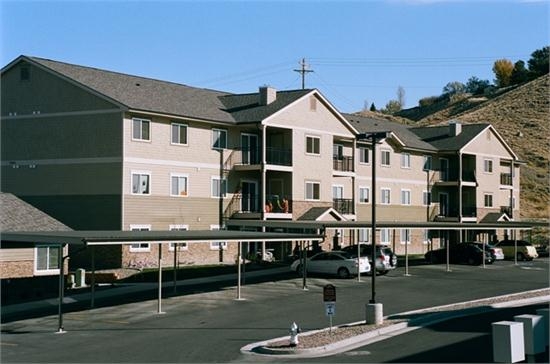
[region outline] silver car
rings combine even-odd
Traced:
[[[397,256],[393,252],[390,247],[383,245],[376,245],[376,255],[375,264],[377,273],[382,275],[386,274],[397,267]],[[359,244],[360,252],[360,256],[365,257],[369,259],[369,263],[372,264],[371,258],[372,256],[372,245],[368,244]],[[341,250],[348,252],[353,256],[357,256],[358,246],[356,245],[349,245]]]
[[[344,251],[332,251],[330,252],[320,252],[307,259],[306,266],[308,273],[318,273],[336,275],[341,278],[348,278],[353,275],[357,275],[358,269],[360,273],[368,273],[371,269],[371,265],[366,257],[357,258]],[[296,260],[291,265],[290,269],[300,274],[302,273],[303,269],[301,260]]]

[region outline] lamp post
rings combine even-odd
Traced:
[[[371,191],[372,189],[371,198],[372,207],[371,220],[371,233],[372,239],[371,262],[372,260],[371,273],[372,280],[371,287],[371,298],[367,307],[367,323],[382,324],[382,310],[381,305],[375,306],[373,317],[369,318],[370,307],[375,305],[376,301],[375,298],[376,290],[375,286],[376,278],[376,263],[375,265],[376,257],[376,193],[376,143],[380,140],[387,138],[390,133],[386,131],[381,132],[360,133],[357,137],[358,140],[371,140],[372,144],[372,172]]]

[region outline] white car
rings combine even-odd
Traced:
[[[360,273],[368,273],[372,269],[367,257],[362,257],[358,258],[352,257],[349,253],[342,251],[332,251],[330,252],[320,252],[307,259],[306,266],[308,273],[319,273],[335,275],[341,278],[348,278],[353,275],[357,275],[358,269]],[[296,260],[291,265],[290,269],[300,274],[302,273],[303,269],[301,260]]]

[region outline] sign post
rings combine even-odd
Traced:
[[[335,313],[336,291],[336,286],[328,284],[323,287],[323,299],[325,306],[325,310],[326,314],[329,318],[330,327],[329,329],[329,333],[332,333],[332,318]]]

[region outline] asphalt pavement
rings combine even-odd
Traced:
[[[172,295],[170,285],[164,288],[163,314],[157,314],[156,285],[128,286],[104,289],[103,297],[96,296],[96,308],[90,310],[87,293],[67,297],[64,334],[57,334],[56,300],[42,303],[42,307],[19,305],[2,307],[1,362],[190,362],[194,363],[229,362],[302,362],[306,360],[321,362],[376,362],[389,361],[428,362],[458,362],[445,355],[452,351],[437,348],[455,347],[458,354],[461,342],[465,350],[488,335],[475,328],[480,319],[469,322],[462,318],[434,328],[428,327],[332,356],[318,359],[266,358],[242,354],[239,349],[248,344],[287,335],[290,324],[295,320],[305,330],[321,329],[329,325],[322,302],[322,288],[329,282],[337,287],[337,306],[334,325],[364,320],[364,309],[371,293],[370,278],[342,280],[319,276],[308,278],[308,290],[302,290],[302,280],[282,269],[255,277],[248,272],[240,301],[236,299],[236,276],[220,277],[194,282],[178,282],[178,291]],[[417,309],[549,287],[548,262],[546,258],[515,265],[510,261],[496,263],[486,268],[454,265],[448,273],[443,265],[414,266],[409,269],[410,276],[405,276],[403,266],[377,279],[377,297],[384,305],[384,315],[390,315]],[[461,330],[457,323],[465,323]]]

